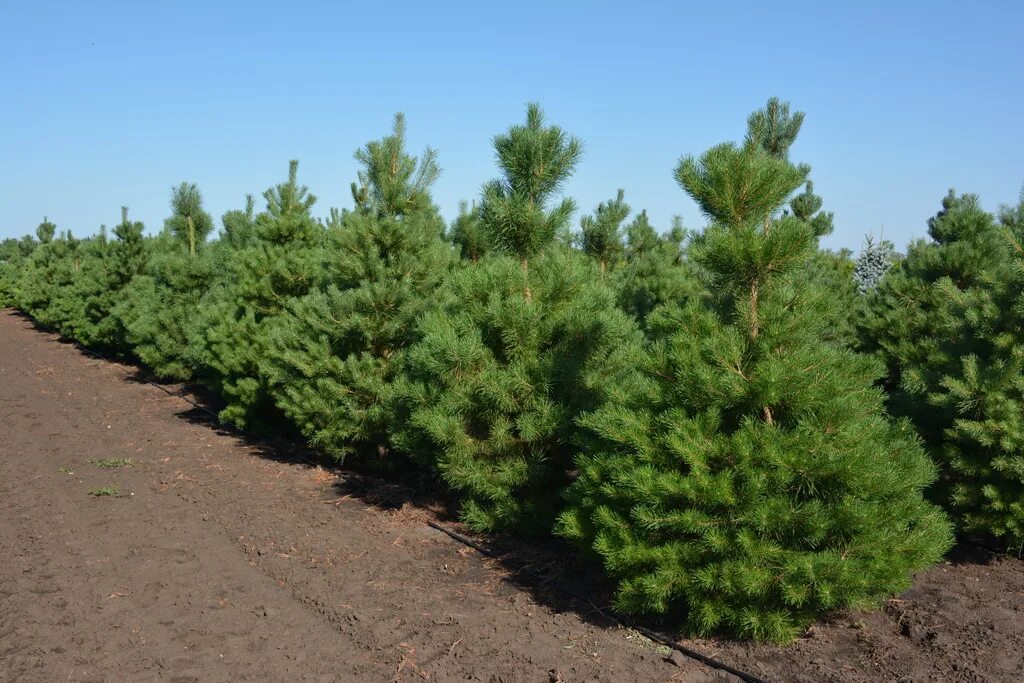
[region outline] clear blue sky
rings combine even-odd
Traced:
[[[263,3],[259,2],[9,2],[0,4],[0,238],[32,232],[44,214],[80,236],[117,222],[122,203],[153,232],[163,226],[171,184],[198,182],[215,217],[284,178],[289,158],[300,159],[300,178],[319,198],[317,214],[349,204],[355,148],[388,132],[394,111],[406,112],[412,150],[435,146],[443,171],[434,195],[448,219],[496,173],[489,139],[523,117],[524,102],[538,100],[553,121],[584,139],[587,154],[567,190],[585,212],[623,186],[633,208],[646,208],[660,230],[678,213],[689,228],[705,222],[671,177],[678,157],[743,135],[746,114],[776,94],[808,114],[792,157],[811,164],[817,191],[836,215],[836,231],[826,245],[858,248],[865,233],[883,230],[900,245],[923,232],[948,187],[979,193],[986,208],[1016,200],[1024,177],[1024,2],[846,2],[842,3],[526,2]]]

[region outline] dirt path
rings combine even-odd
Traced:
[[[552,670],[567,680],[716,681],[716,677],[696,663],[677,667],[624,631],[591,625],[572,613],[555,613],[503,579],[502,572],[424,524],[426,511],[409,509],[386,512],[355,499],[338,500],[337,476],[325,470],[263,458],[256,447],[187,419],[191,405],[131,379],[133,368],[92,359],[12,313],[0,314],[0,681],[420,680],[549,681]],[[104,470],[90,460],[131,458],[131,467]],[[89,491],[114,485],[120,497],[92,497]]]
[[[135,368],[93,359],[13,313],[0,311],[0,681],[217,681],[222,680],[311,681],[736,681],[686,659],[673,666],[648,640],[599,620],[587,606],[569,605],[518,585],[503,565],[483,558],[425,525],[434,513],[425,507],[373,505],[369,496],[353,496],[338,473],[282,459],[281,454],[209,427],[189,403],[138,381]],[[874,614],[841,614],[786,649],[719,641],[687,641],[689,645],[773,681],[1024,681],[1024,561],[976,557],[943,564],[917,578],[913,589]],[[104,469],[89,461],[131,458],[130,467]],[[119,497],[93,497],[89,491],[116,485]]]

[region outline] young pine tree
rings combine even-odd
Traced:
[[[210,246],[205,242],[213,226],[212,217],[202,209],[202,196],[195,184],[183,183],[172,189],[170,205],[172,214],[165,222],[165,232],[147,243],[149,256],[144,270],[132,280],[114,310],[126,329],[126,340],[137,357],[159,377],[180,380],[192,379],[192,369],[187,360],[187,338],[186,331],[217,271]]]
[[[816,248],[815,234],[806,222],[791,215],[775,218],[788,197],[805,182],[807,170],[750,143],[740,147],[727,143],[680,162],[675,177],[710,219],[710,225],[691,243],[690,256],[710,277],[709,306],[698,302],[656,310],[649,322],[654,340],[637,383],[624,383],[608,404],[582,419],[604,442],[577,458],[579,477],[570,490],[570,507],[560,520],[558,532],[593,549],[618,583],[617,606],[621,611],[669,616],[696,633],[722,632],[761,640],[788,641],[826,610],[869,604],[906,587],[910,573],[939,559],[950,544],[949,527],[941,511],[925,502],[921,492],[935,474],[908,425],[890,423],[884,416],[881,392],[873,386],[880,370],[872,359],[827,341],[822,325],[832,300],[805,277],[804,265]]]
[[[889,367],[890,408],[894,414],[910,417],[940,466],[941,478],[936,491],[965,534],[996,538],[1014,551],[1024,547],[1024,275],[1024,234],[1013,220],[1014,210],[1004,210],[1002,225],[980,207],[976,196],[949,193],[940,212],[927,224],[931,240],[912,243],[905,259],[893,267],[868,298],[870,310],[861,329],[866,348],[876,351]]]
[[[31,236],[27,235],[20,239],[6,239],[0,242],[0,308],[16,305],[16,290],[21,271],[27,260],[36,249],[37,243]]]
[[[572,457],[581,444],[575,417],[598,406],[603,392],[628,362],[628,353],[640,342],[637,328],[616,306],[614,290],[600,277],[598,266],[582,254],[552,243],[566,228],[574,207],[572,201],[555,196],[582,156],[582,144],[558,127],[546,125],[539,106],[530,104],[525,125],[517,125],[493,140],[503,176],[484,187],[481,220],[496,250],[454,273],[439,293],[440,307],[420,319],[421,340],[410,349],[404,377],[396,392],[407,414],[403,420],[408,427],[395,435],[399,445],[432,467],[463,498],[462,518],[476,530],[510,529],[547,534],[560,506],[560,491],[568,483]]]
[[[56,232],[56,225],[48,220],[48,217],[44,217],[43,222],[37,227],[36,234],[38,241],[42,244],[46,244],[52,241]]]
[[[172,189],[171,206],[173,215],[167,219],[165,229],[174,235],[180,243],[187,245],[189,255],[194,257],[213,229],[213,222],[212,217],[202,209],[202,196],[196,184],[183,182],[177,187]]]
[[[251,210],[225,215],[225,229],[231,233],[230,246],[217,250],[218,275],[203,298],[188,330],[188,360],[196,370],[197,378],[222,397],[226,405],[220,417],[237,426],[251,429],[269,426],[279,415],[273,401],[266,378],[260,371],[260,360],[266,356],[271,320],[285,312],[290,302],[303,296],[316,287],[323,275],[322,250],[324,228],[310,213],[316,198],[297,182],[297,161],[291,161],[287,181],[264,192],[267,207],[247,226]]]
[[[626,228],[627,239],[624,256],[625,264],[613,275],[619,306],[646,328],[646,321],[651,312],[660,305],[667,304],[683,305],[702,296],[704,288],[702,283],[685,257],[685,244],[687,234],[680,221],[667,235],[659,236],[650,224],[646,212],[642,211]]]
[[[260,362],[278,406],[310,440],[338,458],[353,454],[369,457],[371,463],[387,466],[391,463],[388,431],[394,421],[386,399],[409,345],[417,339],[416,320],[434,302],[436,290],[458,258],[449,242],[443,238],[444,224],[428,193],[439,172],[432,149],[418,160],[405,152],[403,118],[397,114],[392,134],[359,150],[355,156],[364,166],[356,192],[357,210],[336,215],[327,234],[325,251],[326,285],[292,301],[270,327],[268,350]]]
[[[122,353],[130,352],[123,321],[114,314],[114,309],[135,276],[144,268],[146,260],[142,222],[129,220],[127,207],[121,207],[122,220],[113,230],[115,240],[108,240],[104,229],[96,236],[82,241],[73,264],[73,286],[63,291],[59,303],[65,313],[59,327],[62,334],[87,346],[98,346]]]
[[[221,219],[223,228],[219,241],[225,248],[235,250],[255,245],[257,239],[256,234],[256,222],[254,210],[255,204],[254,198],[251,194],[246,196],[246,208],[242,210],[230,210],[224,213]]]
[[[459,214],[452,223],[447,234],[448,239],[457,246],[463,259],[475,264],[487,253],[492,250],[493,246],[488,232],[482,221],[480,211],[475,202],[471,207],[467,202],[463,201],[459,205]]]
[[[53,224],[44,219],[37,232],[41,243],[19,269],[18,278],[14,288],[14,297],[16,306],[30,315],[42,325],[57,329],[69,316],[61,303],[68,299],[63,293],[73,286],[80,265],[79,242],[69,232],[54,239]]]
[[[623,232],[623,224],[630,214],[631,208],[624,200],[624,190],[619,189],[615,199],[600,203],[592,215],[584,216],[581,221],[580,245],[583,252],[598,262],[602,277],[619,265],[624,253]]]

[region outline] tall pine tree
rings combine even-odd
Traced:
[[[634,323],[615,307],[615,294],[590,259],[553,242],[567,229],[574,203],[555,196],[582,156],[582,143],[558,127],[546,125],[539,105],[530,104],[526,122],[493,139],[502,177],[484,186],[480,218],[495,249],[472,266],[456,271],[439,294],[440,306],[420,319],[421,340],[409,350],[406,372],[397,392],[407,428],[395,435],[399,445],[430,466],[463,498],[462,518],[476,530],[509,529],[546,534],[560,506],[560,491],[569,480],[572,457],[581,444],[575,417],[599,404],[603,392],[627,363],[626,357],[640,338]]]
[[[650,317],[653,340],[637,381],[622,382],[612,401],[582,419],[603,441],[577,458],[579,477],[570,490],[571,508],[561,517],[558,532],[594,550],[618,584],[617,605],[622,611],[673,616],[697,633],[723,632],[763,640],[787,641],[826,610],[869,604],[907,586],[910,572],[936,561],[950,545],[949,526],[941,512],[924,501],[921,490],[934,478],[933,469],[908,425],[891,423],[884,415],[881,392],[872,385],[880,371],[873,359],[828,341],[822,326],[833,300],[807,277],[805,265],[816,249],[815,230],[799,217],[779,215],[786,201],[806,180],[807,168],[791,165],[779,151],[794,132],[790,124],[769,136],[757,125],[745,145],[722,144],[679,163],[675,178],[709,217],[711,223],[690,245],[690,255],[709,277],[709,301],[662,307]]]
[[[249,223],[252,208],[225,216],[225,228],[229,231],[232,247],[218,250],[219,276],[211,285],[189,327],[187,355],[201,381],[220,394],[225,403],[221,418],[243,428],[267,428],[279,418],[265,376],[260,373],[260,360],[266,355],[270,322],[285,311],[290,302],[305,295],[316,287],[323,276],[322,249],[324,228],[310,213],[316,199],[297,179],[297,160],[289,164],[289,180],[265,191],[266,208]]]
[[[205,242],[213,226],[212,217],[203,210],[201,193],[195,184],[183,183],[172,189],[170,203],[172,214],[166,221],[163,233],[147,243],[149,254],[145,268],[125,290],[114,311],[126,328],[126,340],[137,357],[159,377],[181,380],[192,379],[192,369],[187,360],[187,329],[200,304],[202,295],[208,290],[217,273],[217,266],[212,255],[213,247]]]
[[[415,320],[432,305],[436,289],[458,258],[443,236],[444,223],[430,197],[430,187],[441,171],[430,148],[418,159],[406,154],[404,118],[399,114],[395,118],[392,134],[357,151],[356,157],[364,166],[355,189],[356,210],[336,215],[327,235],[325,252],[326,284],[291,302],[269,330],[270,343],[260,363],[279,408],[317,445],[339,458],[355,453],[382,465],[390,464],[389,428],[393,422],[387,400],[390,386],[401,367],[406,349],[417,337]]]

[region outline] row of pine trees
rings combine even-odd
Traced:
[[[150,238],[125,209],[115,229],[81,240],[44,219],[35,237],[4,241],[0,255],[0,299],[83,344],[136,358],[162,378],[200,383],[223,403],[222,419],[251,431],[295,430],[329,455],[376,469],[427,473],[458,497],[463,520],[475,530],[558,535],[575,543],[614,579],[621,612],[659,616],[694,631],[786,642],[830,609],[867,606],[907,587],[911,573],[941,560],[957,534],[1014,549],[1024,546],[1024,204],[992,216],[970,195],[948,194],[923,239],[900,256],[891,243],[869,241],[858,261],[817,244],[833,227],[804,165],[788,159],[804,117],[774,98],[748,119],[746,137],[681,159],[673,175],[709,220],[699,234],[676,225],[661,233],[627,204],[622,190],[573,226],[577,205],[561,191],[583,157],[583,144],[529,105],[524,120],[493,139],[499,175],[447,226],[429,193],[441,170],[432,149],[415,159],[406,151],[404,119],[396,116],[391,134],[360,149],[352,208],[314,217],[315,197],[298,181],[296,161],[285,180],[239,210],[226,212],[218,238],[195,184],[176,186],[164,230]]]

